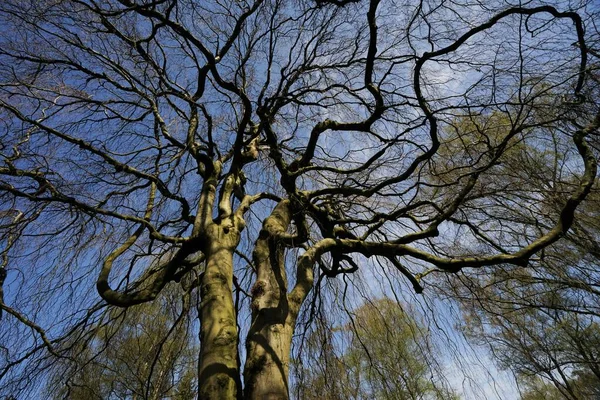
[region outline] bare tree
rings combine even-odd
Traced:
[[[561,239],[573,224],[575,211],[590,191],[597,173],[596,160],[586,139],[600,127],[600,115],[578,112],[588,104],[587,58],[592,8],[534,4],[519,6],[465,2],[324,1],[64,0],[4,0],[0,6],[0,23],[5,27],[0,42],[0,109],[2,114],[1,225],[4,284],[0,394],[29,391],[58,358],[66,357],[74,335],[100,318],[108,304],[125,308],[154,300],[169,282],[180,282],[183,291],[197,291],[200,344],[198,371],[199,399],[287,398],[291,342],[300,315],[310,322],[313,301],[325,280],[387,265],[402,274],[417,292],[423,291],[424,276],[509,264],[524,268],[541,250]],[[565,139],[569,168],[560,172],[573,183],[562,193],[556,209],[546,210],[527,186],[527,177],[515,176],[503,182],[501,164],[510,158],[514,141],[533,141],[539,149],[555,150],[544,134],[552,127],[559,127]],[[453,130],[457,120],[498,114],[505,128],[492,138],[482,128],[471,142]],[[535,226],[505,217],[495,205],[510,197],[513,209],[526,210],[541,223]],[[468,253],[453,242],[470,242]],[[89,290],[94,284],[101,300]]]

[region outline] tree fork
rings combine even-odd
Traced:
[[[265,220],[253,254],[257,275],[257,279],[251,293],[252,297],[252,322],[247,340],[247,356],[244,373],[245,399],[289,399],[288,380],[291,346],[296,320],[301,303],[292,302],[288,297],[287,278],[285,268],[285,247],[283,240],[290,236],[286,232],[291,222],[290,201],[284,200],[277,205],[270,216]]]

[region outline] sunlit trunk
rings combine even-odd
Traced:
[[[233,275],[233,251],[239,240],[239,232],[228,223],[212,224],[209,237],[210,242],[206,251],[206,268],[201,280],[201,302],[199,308],[200,321],[201,325],[200,334],[201,350],[200,350],[198,382],[199,387],[198,398],[204,400],[220,399],[227,400],[239,398],[241,394],[240,372],[238,357],[238,335],[236,323],[236,316],[232,293]]]
[[[290,215],[287,202],[282,202],[265,222],[259,239],[257,240],[253,256],[258,278],[252,290],[252,321],[247,340],[247,357],[244,371],[245,399],[287,399],[289,395],[288,383],[291,343],[297,315],[301,302],[291,301],[287,293],[288,285],[285,267],[284,245],[280,240],[280,235],[285,233],[290,223]]]
[[[294,327],[293,318],[286,318],[286,322],[280,323],[278,316],[269,321],[269,312],[266,312],[253,323],[247,343],[248,352],[244,374],[245,382],[245,398],[254,400],[265,399],[289,399],[289,392],[288,381],[291,344]]]

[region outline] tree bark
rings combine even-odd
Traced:
[[[255,400],[263,399],[272,400],[289,399],[288,377],[292,336],[294,331],[295,319],[288,315],[284,322],[277,322],[269,321],[269,317],[261,316],[253,323],[251,335],[247,341],[248,354],[244,371],[245,385],[245,398]]]
[[[208,241],[206,252],[206,269],[201,278],[201,302],[199,307],[200,323],[200,338],[201,346],[198,370],[198,398],[204,400],[220,399],[225,400],[240,398],[241,394],[241,383],[239,374],[238,339],[235,310],[232,291],[233,279],[233,254],[240,238],[240,231],[230,218],[209,225],[206,237]]]
[[[257,240],[253,256],[257,274],[257,279],[252,291],[252,321],[247,340],[247,356],[244,373],[245,391],[245,399],[289,399],[288,379],[292,336],[294,332],[297,316],[302,302],[292,301],[287,292],[288,287],[285,266],[285,253],[282,238],[289,235],[285,233],[290,223],[289,201],[282,201],[274,210],[270,217],[265,220],[259,239]]]

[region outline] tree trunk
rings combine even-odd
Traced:
[[[253,323],[247,342],[247,348],[248,352],[244,374],[245,380],[245,398],[255,400],[265,399],[280,400],[289,398],[288,377],[292,336],[294,331],[295,319],[288,316],[283,323],[270,321],[267,314],[258,317]]]
[[[285,255],[282,240],[290,223],[289,202],[283,201],[275,209],[270,217],[265,220],[261,234],[256,244],[253,256],[257,274],[257,280],[252,290],[252,321],[247,340],[247,356],[244,373],[245,399],[259,400],[268,399],[289,399],[288,377],[292,336],[301,302],[291,300],[287,292],[287,278],[285,268]]]
[[[241,397],[241,385],[239,373],[240,369],[238,355],[238,335],[236,321],[236,311],[234,305],[232,292],[233,278],[233,252],[239,241],[239,231],[230,220],[225,220],[218,223],[211,224],[207,236],[209,242],[206,251],[206,268],[201,280],[201,302],[199,307],[200,323],[200,342],[201,346],[198,371],[198,398],[204,400],[220,399],[225,400],[235,399]]]

